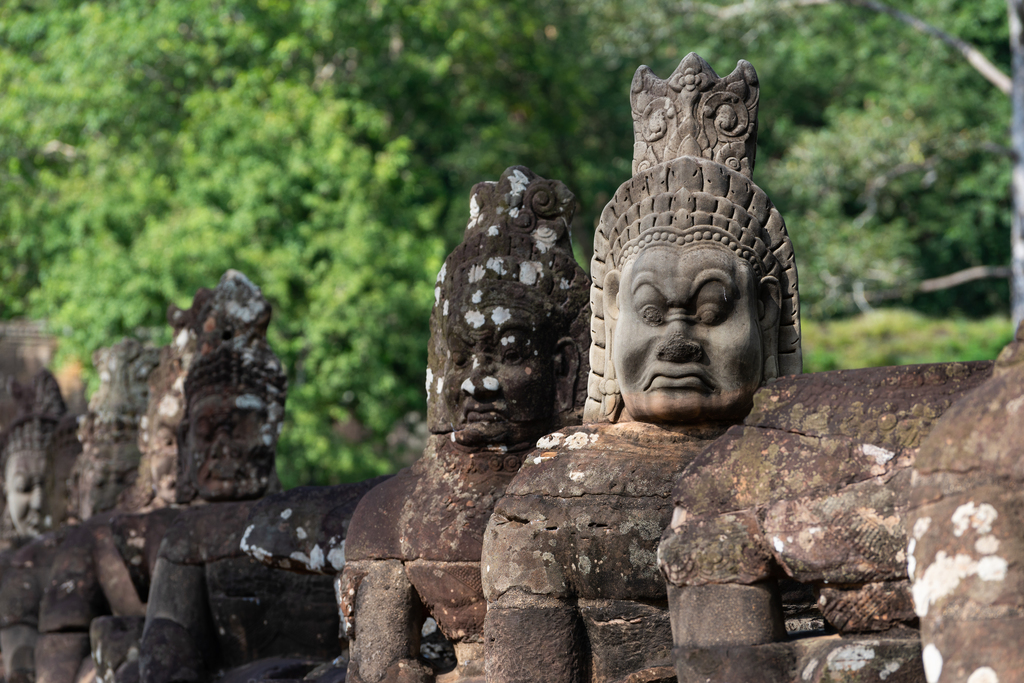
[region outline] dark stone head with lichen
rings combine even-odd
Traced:
[[[270,306],[258,288],[239,271],[228,270],[215,290],[199,290],[190,310],[181,312],[196,336],[198,349],[184,382],[185,414],[178,427],[179,467],[177,490],[178,502],[185,503],[197,496],[210,501],[241,500],[259,497],[277,484],[274,456],[284,415],[287,381],[280,361],[267,344],[266,331],[270,318]]]
[[[469,448],[499,450],[524,446],[561,425],[579,423],[586,391],[590,280],[573,259],[569,231],[576,204],[573,194],[560,181],[542,179],[523,166],[507,168],[498,182],[479,183],[473,188],[465,240],[448,256],[438,276],[432,317],[427,378],[429,428],[435,434],[451,433],[453,442]]]

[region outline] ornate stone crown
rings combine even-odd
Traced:
[[[659,79],[648,66],[640,66],[633,77],[630,97],[634,127],[634,146],[633,173],[637,174],[657,164],[682,156],[700,157],[713,160],[748,177],[752,175],[756,145],[759,86],[756,72],[749,62],[741,59],[732,73],[721,79],[706,61],[694,53],[689,53],[667,80]]]

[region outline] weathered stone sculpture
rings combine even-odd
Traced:
[[[601,215],[593,259],[591,375],[584,427],[562,430],[540,440],[495,510],[484,539],[483,583],[488,602],[486,634],[488,681],[577,681],[658,680],[672,676],[671,638],[664,583],[654,560],[658,539],[671,514],[670,492],[677,475],[709,443],[749,411],[755,390],[767,379],[801,370],[795,263],[782,218],[749,177],[753,164],[758,86],[752,67],[743,61],[731,76],[720,80],[703,60],[691,53],[666,83],[641,66],[631,86],[636,143],[633,178],[622,185]]]
[[[227,271],[216,290],[199,293],[189,314],[195,322],[197,353],[183,386],[187,409],[178,429],[179,471],[175,492],[180,503],[196,498],[207,503],[182,511],[163,537],[152,576],[139,660],[139,674],[143,683],[205,680],[214,672],[236,668],[266,657],[329,660],[338,653],[336,606],[330,578],[269,570],[242,553],[241,543],[253,501],[278,486],[274,464],[275,449],[284,414],[286,380],[281,364],[264,339],[271,309],[257,287],[238,271]]]
[[[137,474],[140,456],[138,444],[140,419],[145,414],[148,403],[148,377],[159,361],[159,351],[130,338],[126,338],[111,347],[98,350],[93,356],[93,362],[100,376],[100,386],[90,400],[89,411],[80,422],[79,437],[84,450],[75,465],[69,489],[72,493],[71,514],[81,520],[87,520],[95,514],[114,508],[120,494],[132,484]]]
[[[5,481],[9,514],[4,516],[14,525],[3,534],[4,550],[0,556],[0,650],[3,654],[5,676],[8,681],[31,681],[34,674],[34,651],[38,636],[38,613],[39,601],[58,537],[52,531],[39,536],[62,523],[64,508],[53,504],[55,499],[62,505],[66,496],[55,484],[54,468],[66,476],[68,457],[77,454],[77,438],[68,449],[68,435],[74,436],[75,418],[67,415],[57,382],[45,369],[35,376],[31,387],[14,386],[12,393],[20,404],[19,415],[4,435]],[[15,550],[15,546],[26,541],[27,545]]]
[[[1020,326],[1013,341],[999,355],[991,379],[953,405],[928,435],[916,460],[907,527],[907,558],[915,613],[920,618],[924,671],[928,683],[993,683],[1024,680],[1024,574],[1024,532],[1022,498],[1024,434],[1024,326]]]
[[[417,661],[421,625],[429,613],[455,646],[459,666],[454,676],[464,681],[482,674],[482,631],[485,606],[480,584],[480,541],[493,505],[520,467],[524,453],[545,433],[580,420],[585,393],[588,279],[572,258],[569,230],[576,199],[561,182],[540,178],[524,167],[510,167],[497,183],[479,183],[473,188],[469,222],[463,243],[447,258],[437,278],[427,373],[428,420],[432,435],[423,457],[413,466],[370,491],[355,508],[345,545],[346,563],[339,594],[352,638],[348,680],[365,682],[431,680],[434,673]]]
[[[759,392],[745,424],[731,429],[696,458],[678,480],[672,497],[677,507],[659,549],[660,566],[667,579],[679,681],[723,682],[741,680],[780,681],[922,681],[920,650],[906,569],[906,516],[915,454],[934,422],[953,401],[988,378],[991,362],[873,368],[784,377]],[[781,579],[809,587],[827,628],[795,639],[786,638],[778,583]]]
[[[7,514],[16,534],[24,539],[37,536],[52,525],[53,520],[46,521],[45,492],[45,475],[48,450],[66,409],[56,381],[50,372],[43,370],[34,377],[32,387],[12,386],[12,394],[21,406],[19,415],[5,431],[3,442],[4,486],[7,503]]]

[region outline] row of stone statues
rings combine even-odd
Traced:
[[[46,683],[240,681],[575,683],[871,681],[991,683],[1024,679],[1018,515],[1024,331],[996,363],[956,363],[802,375],[797,274],[792,246],[780,214],[753,180],[759,82],[746,61],[723,79],[693,53],[664,81],[642,66],[633,81],[634,173],[603,210],[589,278],[573,260],[569,234],[576,199],[564,185],[517,166],[473,188],[465,239],[446,260],[436,281],[425,387],[430,438],[421,460],[396,475],[354,484],[280,491],[273,464],[287,390],[284,369],[265,340],[271,307],[245,275],[229,270],[214,290],[199,290],[189,310],[170,309],[174,343],[158,352],[128,340],[94,357],[102,381],[84,418],[70,421],[51,376],[18,391],[26,408],[3,436],[6,550],[0,559],[0,646],[7,678]]]

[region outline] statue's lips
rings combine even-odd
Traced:
[[[471,423],[506,421],[505,408],[503,405],[495,403],[489,403],[487,404],[473,404],[465,407],[463,414],[465,423]]]
[[[703,367],[695,363],[681,364],[658,363],[650,373],[644,387],[644,391],[659,390],[689,390],[704,393],[712,393],[715,388]]]

